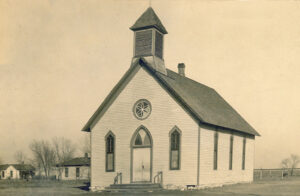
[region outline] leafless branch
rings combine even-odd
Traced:
[[[20,150],[18,151],[14,154],[15,161],[19,164],[22,164],[27,163],[28,160],[26,155],[23,151]]]

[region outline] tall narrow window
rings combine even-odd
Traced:
[[[80,168],[78,168],[80,167],[76,168],[76,177],[79,178],[80,174]]]
[[[171,132],[170,139],[170,169],[173,170],[179,170],[180,168],[180,132],[176,129],[175,129]]]
[[[10,171],[10,176],[12,179],[13,175],[13,171]]]
[[[2,176],[4,179],[5,175],[5,172],[3,170],[2,172]]]
[[[69,168],[65,168],[65,177],[68,177],[69,170],[67,169]]]
[[[214,163],[213,161],[214,165],[213,166],[214,170],[217,170],[218,166],[218,134],[219,133],[215,132],[214,137]]]
[[[106,137],[106,171],[109,172],[113,172],[115,168],[114,167],[115,163],[114,159],[115,145],[115,138],[113,134],[111,133],[109,133]]]
[[[246,151],[246,138],[244,138],[243,141],[243,147],[242,162],[242,170],[245,170],[245,159],[246,153],[245,155]]]
[[[232,166],[233,154],[233,140],[234,138],[231,134],[230,141],[230,145],[229,160],[229,170],[232,170]]]

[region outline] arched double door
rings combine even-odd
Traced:
[[[132,137],[131,142],[131,182],[139,183],[147,182],[151,182],[152,176],[152,149],[153,145],[152,138],[150,133],[144,126],[140,126],[135,132]]]

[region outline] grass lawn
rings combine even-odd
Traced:
[[[115,192],[110,192],[94,193],[87,191],[88,187],[84,181],[44,181],[32,181],[28,182],[24,181],[16,181],[0,180],[0,196],[13,195],[40,195],[44,196],[51,195],[144,195],[142,196],[151,195],[184,195],[188,196],[192,195],[211,196],[232,196],[230,195],[239,196],[237,195],[246,196],[277,196],[281,195],[288,196],[296,196],[300,195],[300,177],[292,177],[282,180],[276,179],[260,180],[256,181],[251,184],[242,184],[230,185],[218,188],[213,188],[201,190],[176,191],[166,190],[155,192],[121,192],[117,193]]]

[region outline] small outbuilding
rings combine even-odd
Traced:
[[[3,164],[5,165],[0,165],[0,179],[25,179],[32,178],[34,175],[35,168],[31,165],[27,164]]]
[[[80,157],[74,158],[70,160],[64,162],[64,163],[56,165],[57,171],[56,178],[62,180],[88,180],[90,177],[90,158],[86,156],[84,157]]]

